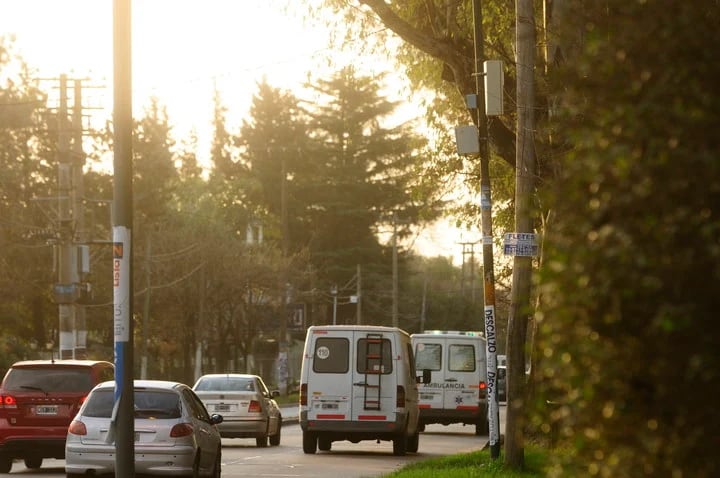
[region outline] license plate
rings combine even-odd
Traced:
[[[58,406],[54,405],[45,405],[41,406],[36,406],[35,411],[36,415],[57,415],[58,413]]]
[[[338,404],[334,403],[323,403],[321,407],[324,410],[337,410],[338,408]]]
[[[432,400],[434,399],[434,395],[430,394],[421,394],[420,397],[421,400]]]
[[[230,410],[230,406],[227,404],[216,404],[214,407],[215,411],[228,411]]]

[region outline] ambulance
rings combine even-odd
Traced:
[[[431,380],[429,370],[421,378],[417,377],[411,340],[409,334],[399,328],[375,326],[327,325],[309,327],[306,337],[301,374],[299,411],[304,454],[314,454],[317,450],[330,452],[333,441],[347,440],[354,443],[364,440],[377,440],[392,441],[394,455],[401,455],[418,450],[419,432],[418,382]]]
[[[420,431],[425,431],[425,425],[462,423],[464,425],[475,425],[475,435],[486,435],[488,428],[487,372],[486,355],[486,341],[480,332],[460,331],[427,331],[411,335],[417,370],[431,370],[431,381],[419,387]]]

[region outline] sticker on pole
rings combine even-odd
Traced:
[[[506,233],[504,236],[504,246],[503,250],[505,255],[520,257],[534,257],[538,256],[537,234],[531,233]]]

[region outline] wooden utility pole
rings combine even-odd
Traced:
[[[480,0],[473,0],[475,65],[476,103],[479,151],[481,171],[481,204],[483,275],[484,307],[483,325],[485,330],[488,404],[489,444],[491,458],[498,459],[500,452],[499,411],[496,389],[497,380],[496,347],[496,312],[493,243],[491,187],[489,169],[490,152],[489,147],[489,131],[485,105],[485,93],[484,82],[480,74],[484,70],[483,63],[485,57],[484,50],[484,37],[482,25],[482,5]]]
[[[532,0],[516,0],[517,102],[515,218],[515,232],[521,234],[534,234],[532,215],[532,196],[534,191],[536,171],[534,137],[535,124],[534,113],[535,99],[534,95],[535,37],[534,7]],[[532,263],[533,257],[526,255],[515,255],[513,262],[513,273],[510,314],[508,321],[507,349],[508,367],[507,381],[508,395],[508,410],[506,424],[505,463],[516,470],[524,467],[524,428],[526,424],[526,407],[525,349],[529,315],[531,311],[530,302]]]

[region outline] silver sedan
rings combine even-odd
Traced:
[[[135,425],[135,471],[140,474],[220,477],[221,460],[221,438],[216,425],[222,422],[222,416],[215,414],[211,416],[195,393],[186,385],[176,382],[149,380],[135,380],[134,386]],[[115,382],[111,381],[100,384],[93,389],[69,427],[66,443],[65,469],[68,477],[95,474],[114,473],[116,450],[114,440],[115,426],[112,422]]]
[[[249,374],[208,374],[199,378],[193,387],[194,391],[203,402],[209,411],[222,414],[224,422],[217,426],[223,438],[255,438],[257,447],[267,447],[269,437],[270,445],[275,446],[280,445],[282,420],[281,411],[273,397],[278,396],[278,391],[269,392],[260,376]]]

